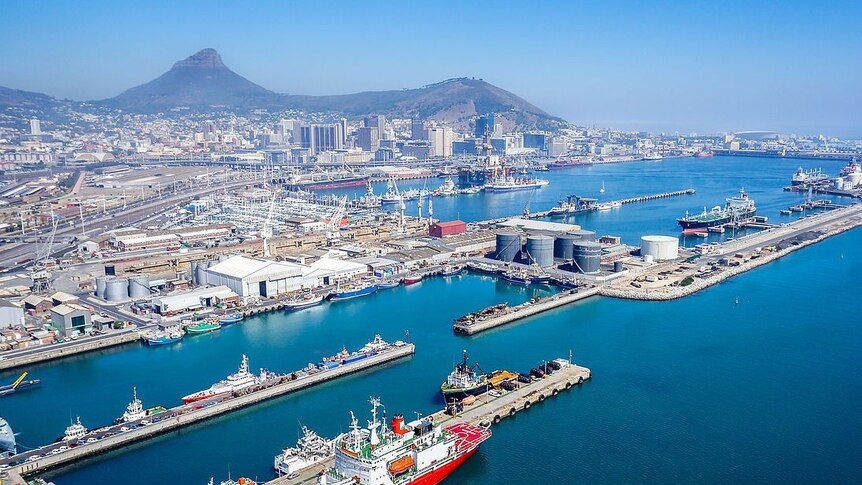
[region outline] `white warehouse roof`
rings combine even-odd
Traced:
[[[273,280],[284,278],[299,277],[303,276],[303,270],[301,266],[293,263],[272,261],[255,259],[240,255],[236,255],[207,268],[206,271],[212,274],[217,274],[222,276],[245,280],[251,282]]]
[[[329,271],[336,273],[365,272],[368,270],[366,265],[350,261],[340,260],[328,258],[323,258],[311,263],[310,267],[317,269]]]

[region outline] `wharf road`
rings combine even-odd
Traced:
[[[252,392],[229,397],[219,397],[174,407],[162,413],[131,422],[107,426],[90,431],[78,441],[79,445],[70,448],[70,442],[56,442],[0,460],[0,467],[8,466],[10,470],[23,476],[30,476],[54,468],[77,463],[89,457],[107,458],[107,450],[116,449],[214,417],[344,376],[368,369],[376,368],[411,355],[415,352],[414,344],[407,343],[399,346],[393,346],[379,354],[328,370],[289,380],[275,381]]]
[[[431,415],[435,423],[447,426],[465,422],[487,428],[522,411],[527,410],[576,386],[591,378],[591,372],[589,368],[572,364],[542,378],[527,384],[522,383],[518,389],[511,391],[503,391],[502,395],[496,397],[486,394],[479,396],[475,403],[470,406],[466,406],[462,412],[452,417],[441,410]],[[328,458],[300,472],[298,477],[291,479],[287,477],[280,477],[267,482],[267,485],[285,485],[299,483],[307,485],[315,483],[319,472],[333,466],[335,458]]]
[[[144,203],[140,202],[128,205],[126,209],[117,208],[85,218],[86,234],[90,235],[103,233],[105,226],[114,229],[124,225],[130,225],[149,218],[150,213],[157,213],[173,206],[190,201],[196,197],[206,196],[227,189],[243,186],[254,182],[249,180],[242,180],[234,183],[209,187],[149,200]],[[4,266],[11,270],[23,267],[18,261],[32,258],[35,251],[33,243],[7,243],[0,246],[0,266]],[[55,236],[74,236],[81,237],[80,220],[76,220],[59,224]],[[35,232],[30,231],[26,234],[27,238],[46,236],[50,233],[50,229],[44,228]],[[69,245],[63,245],[58,242],[56,246],[63,246],[52,252],[52,256],[59,254],[70,249]]]
[[[774,245],[785,239],[790,238],[807,231],[817,231],[827,226],[843,220],[855,218],[862,218],[862,204],[854,204],[842,208],[824,212],[780,226],[761,231],[732,241],[723,243],[718,247],[716,252],[708,254],[712,257],[718,258],[730,256],[740,252],[749,252],[759,247]]]

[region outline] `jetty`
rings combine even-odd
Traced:
[[[692,195],[695,193],[695,189],[691,188],[670,192],[639,196],[611,201],[608,203],[615,204],[619,204],[623,205],[660,199],[685,195]]]
[[[511,307],[504,303],[492,306],[456,319],[453,328],[455,333],[467,335],[471,335],[499,326],[503,325],[584,299],[597,294],[599,290],[598,285],[590,288],[577,290],[570,290],[542,298],[533,299],[522,304]]]
[[[527,383],[519,383],[518,387],[511,391],[502,391],[496,396],[486,393],[478,397],[474,403],[456,412],[451,409],[443,409],[432,414],[433,422],[444,427],[460,423],[468,423],[484,427],[490,427],[518,413],[539,406],[545,401],[553,398],[591,379],[591,370],[565,359],[555,359],[556,362],[563,364],[560,369]],[[265,482],[269,485],[282,485],[300,483],[308,485],[315,483],[318,475],[321,471],[333,466],[335,458],[328,458],[299,472],[298,476],[291,478],[284,476]]]
[[[696,191],[692,188],[689,188],[680,190],[639,196],[609,201],[602,203],[617,206],[666,198],[687,195],[693,195]],[[592,205],[569,215],[574,215],[578,213],[591,212],[598,210],[597,199],[586,199],[572,195],[568,199],[576,199],[589,200],[594,202]],[[551,216],[551,210],[523,214],[519,217],[529,219],[545,218]],[[504,222],[512,217],[506,217],[478,222],[483,225]]]
[[[133,422],[116,424],[89,431],[81,438],[73,442],[59,441],[17,454],[0,460],[0,468],[7,468],[13,472],[25,477],[79,461],[87,457],[103,454],[107,451],[124,447],[134,443],[202,421],[344,376],[392,362],[415,353],[415,344],[396,341],[372,356],[301,376],[295,372],[225,397],[217,397],[171,408],[159,413]]]

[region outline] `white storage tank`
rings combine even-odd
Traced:
[[[96,288],[95,293],[97,297],[104,299],[105,297],[105,291],[107,282],[109,278],[108,276],[100,276],[95,278],[95,286]]]
[[[128,300],[129,282],[127,279],[114,279],[107,281],[104,299],[110,302],[115,302]]]
[[[651,256],[654,261],[664,261],[678,258],[679,252],[679,242],[678,237],[658,235],[641,236],[641,257]]]
[[[150,284],[149,276],[143,275],[139,275],[129,278],[129,297],[133,299],[139,299],[148,297],[150,295],[150,291],[149,282]]]
[[[208,261],[204,260],[199,262],[196,269],[197,281],[197,285],[207,285],[207,269],[209,265]]]
[[[526,259],[528,264],[536,264],[541,267],[549,267],[553,265],[554,249],[554,238],[550,236],[540,235],[527,236],[526,247]]]

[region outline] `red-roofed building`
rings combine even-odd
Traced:
[[[435,237],[443,237],[465,233],[467,228],[466,223],[459,220],[449,221],[444,222],[442,221],[431,225],[429,229],[429,235]]]

